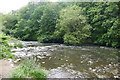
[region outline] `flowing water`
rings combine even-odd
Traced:
[[[68,46],[61,44],[52,44],[46,43],[46,44],[35,42],[24,42],[22,43],[26,46],[23,48],[12,49],[13,54],[17,56],[17,58],[28,57],[29,57],[33,56],[37,58],[37,61],[39,64],[40,62],[42,67],[45,67],[46,70],[48,70],[48,77],[51,78],[117,78],[120,76],[119,73],[119,61],[118,63],[119,58],[118,53],[120,53],[120,50],[118,49],[104,47],[94,46]]]

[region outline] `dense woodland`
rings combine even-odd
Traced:
[[[50,2],[39,2],[35,3],[31,2],[26,6],[24,7],[19,10],[10,12],[11,13],[5,14],[0,14],[1,19],[3,26],[2,31],[7,35],[17,38],[21,40],[25,40],[29,41],[34,40],[32,41],[37,40],[41,42],[50,43],[62,43],[72,45],[91,44],[103,45],[105,46],[120,47],[120,24],[119,20],[120,12],[119,8],[120,2],[119,3],[107,2],[98,2],[100,3],[94,2],[83,2],[85,3],[80,2],[74,3],[76,2],[71,3],[67,2],[58,2],[54,3]]]

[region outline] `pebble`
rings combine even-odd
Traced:
[[[13,62],[12,61],[12,59],[8,59],[9,63]]]
[[[91,70],[94,72],[97,70],[95,69]]]
[[[114,78],[119,78],[119,76],[114,76]]]
[[[41,62],[44,64],[46,62]]]
[[[92,70],[92,68],[89,68],[89,70]]]
[[[110,63],[109,66],[112,66]]]
[[[80,62],[83,63],[83,61]]]
[[[16,63],[20,61],[22,60],[20,59],[18,59],[12,62]]]
[[[37,56],[37,58],[42,59],[46,57],[43,56]]]
[[[93,62],[92,61],[88,61],[89,64],[93,64]]]
[[[14,67],[14,64],[11,64],[11,67]]]
[[[104,78],[106,77],[102,75],[98,75],[98,78]]]

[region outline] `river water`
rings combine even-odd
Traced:
[[[25,42],[25,41],[21,43],[25,46],[22,48],[12,49],[12,54],[16,55],[16,57],[21,59],[22,58],[31,57],[33,56],[37,58],[37,62],[41,64],[42,67],[46,67],[45,68],[48,72],[48,78],[117,78],[120,76],[119,71],[119,61],[118,63],[119,58],[118,53],[120,53],[120,50],[118,49],[111,48],[99,46],[68,46],[61,44],[43,43],[33,42],[34,41]]]

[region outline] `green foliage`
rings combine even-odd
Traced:
[[[81,12],[81,8],[75,5],[68,7],[62,10],[60,14],[60,19],[58,20],[59,22],[56,27],[58,28],[57,32],[62,33],[58,35],[63,35],[64,43],[69,44],[78,45],[86,42],[83,41],[88,41],[86,40],[90,37],[91,31],[90,33],[91,26],[87,24],[86,19],[82,14]],[[63,34],[64,31],[64,36]]]
[[[111,27],[107,33],[102,36],[102,39],[99,40],[99,44],[106,44],[107,46],[111,46],[112,44],[112,47],[119,47],[120,45],[120,26],[119,28],[120,24],[118,18],[114,23],[112,27]]]
[[[42,70],[41,67],[37,64],[33,58],[29,58],[31,59],[25,59],[21,64],[10,76],[12,78],[41,78],[45,80],[46,78],[46,74],[43,68]]]
[[[13,47],[8,44],[8,36],[7,36],[3,34],[1,34],[0,37],[0,59],[7,58],[13,58],[15,56],[11,54],[11,49]]]
[[[37,23],[34,22],[34,20],[31,20],[31,16],[34,11],[36,7],[37,6],[31,3],[30,3],[25,7],[21,8],[18,12],[18,17],[17,15],[18,19],[19,19],[17,25],[16,23],[16,27],[14,37],[19,38],[22,40],[37,40],[36,35],[36,29],[39,29],[35,27],[39,27],[37,26],[33,26]]]
[[[49,35],[40,35],[42,36],[38,37],[38,41],[41,42],[45,42],[43,43],[48,42],[52,42],[53,40],[53,38]]]
[[[74,3],[76,2],[71,3],[63,2],[53,3],[49,2],[43,3],[45,2],[40,2],[36,3],[30,3],[26,6],[17,11],[12,11],[11,13],[4,15],[0,16],[3,26],[3,32],[12,36],[13,37],[23,40],[37,40],[41,42],[51,42],[64,43],[68,44],[77,45],[87,43],[91,43],[101,45],[117,47],[120,47],[120,40],[119,42],[120,37],[119,32],[120,34],[119,27],[118,28],[119,24],[120,23],[118,19],[120,15],[119,9],[119,5],[120,3],[106,2],[102,2],[96,3],[98,2],[91,2],[93,3],[88,2],[84,3],[80,2]],[[117,35],[117,36],[115,35],[116,33]]]
[[[8,35],[13,35],[14,33],[14,29],[17,27],[15,26],[17,23],[17,17],[16,16],[9,13],[10,14],[4,15],[3,14],[2,21],[3,26],[6,26],[2,28],[4,29],[2,29],[3,31],[4,32]]]
[[[118,40],[120,36],[118,35],[116,38],[115,35],[112,34],[113,35],[110,39],[109,35],[110,36],[112,32],[115,32],[117,35],[119,32],[119,30],[112,30],[110,29],[114,27],[112,26],[117,27],[119,26],[117,25],[115,25],[119,15],[119,4],[117,3],[108,2],[106,3],[101,2],[97,3],[95,2],[93,3],[75,3],[78,5],[81,7],[82,7],[82,9],[84,13],[84,14],[88,19],[87,18],[88,23],[92,26],[92,31],[91,38],[93,42],[93,43],[101,45],[111,46],[116,47],[120,46],[119,44],[119,40]],[[113,37],[114,35],[114,39]]]
[[[55,39],[53,38],[53,34],[55,30],[56,22],[59,16],[59,11],[61,10],[61,6],[59,4],[55,3],[50,3],[44,6],[43,15],[41,16],[40,25],[41,26],[39,31],[38,32],[38,36],[39,34],[38,40],[41,42],[55,42]]]

